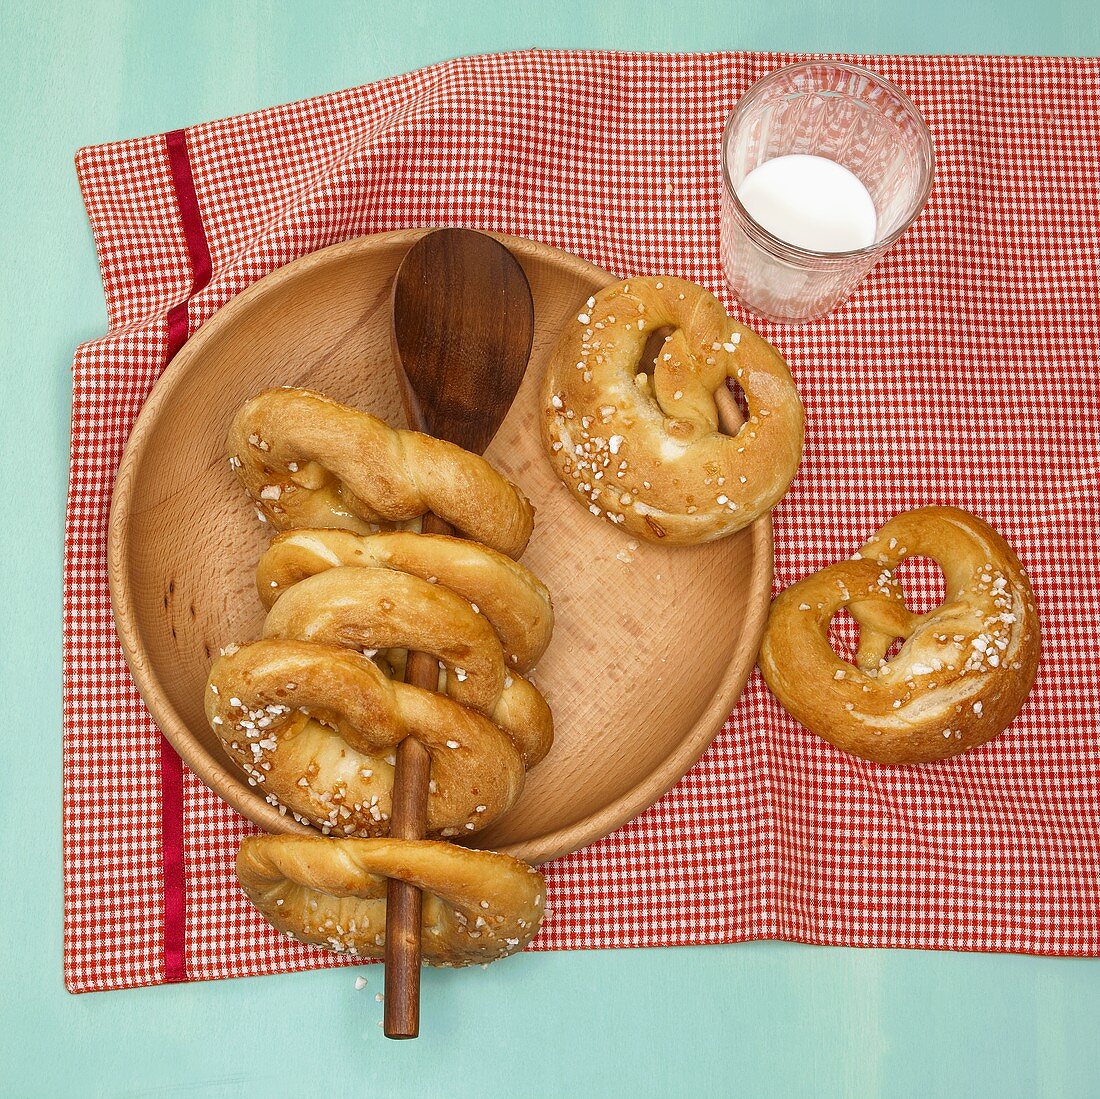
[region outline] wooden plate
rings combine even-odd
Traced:
[[[733,706],[753,666],[768,607],[772,567],[771,526],[766,519],[736,536],[695,549],[640,545],[627,562],[629,536],[583,510],[559,483],[545,460],[537,424],[537,390],[562,325],[592,292],[614,280],[608,273],[568,254],[528,240],[502,237],[523,265],[535,296],[536,336],[530,367],[518,398],[486,456],[526,491],[538,510],[535,532],[524,560],[552,591],[558,616],[554,638],[535,675],[555,714],[556,742],[509,815],[471,841],[539,863],[577,849],[620,827],[668,790],[703,752]],[[392,278],[404,252],[426,230],[412,230],[352,240],[302,258],[272,273],[225,306],[185,345],[154,388],[130,436],[116,482],[110,527],[109,570],[118,632],[137,685],[156,722],[192,770],[224,800],[270,832],[302,830],[249,787],[207,726],[203,712],[204,685],[212,658],[222,645],[258,638],[263,616],[253,583],[253,569],[269,538],[228,467],[225,442],[232,415],[247,398],[267,387],[287,384],[311,387],[398,424],[403,421],[389,345],[389,298]]]

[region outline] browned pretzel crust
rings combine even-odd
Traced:
[[[307,527],[348,529],[363,534],[379,529],[379,524],[410,521],[432,511],[465,535],[512,557],[520,557],[533,529],[533,508],[519,490],[482,458],[448,442],[412,431],[392,428],[382,420],[308,390],[289,388],[267,390],[245,404],[236,416],[229,437],[230,462],[264,518],[278,530]]]
[[[740,530],[771,509],[788,489],[801,457],[804,412],[785,361],[769,343],[727,315],[719,301],[701,287],[680,279],[636,277],[606,288],[582,305],[576,321],[569,323],[550,362],[543,385],[543,428],[550,459],[561,480],[593,514],[603,517],[639,537],[671,544],[691,544],[719,538]],[[745,393],[750,417],[733,437],[720,432],[714,393],[732,378]],[[650,335],[662,328],[672,328],[652,365],[640,361]]]
[[[1035,679],[1041,648],[1037,611],[1029,582],[1012,549],[994,529],[970,513],[951,507],[926,507],[894,517],[851,560],[837,563],[792,585],[774,601],[759,658],[760,669],[777,700],[804,726],[847,752],[881,763],[919,763],[947,758],[986,742],[1003,731],[1019,711]],[[892,569],[913,554],[932,558],[944,572],[945,596],[942,605],[921,616],[908,610]],[[845,606],[860,625],[860,640],[854,667],[837,656],[828,641],[829,622]],[[885,659],[895,638],[906,639],[898,654]]]
[[[385,839],[330,839],[286,835],[246,837],[237,856],[237,875],[251,902],[275,928],[304,942],[363,959],[384,957],[387,879],[394,878],[423,889],[422,955],[430,965],[458,967],[492,961],[524,949],[537,932],[544,913],[545,880],[530,866],[500,853],[467,850],[444,842]]]
[[[519,797],[527,770],[545,757],[554,736],[550,711],[540,692],[524,676],[550,643],[554,615],[546,588],[516,560],[530,536],[533,511],[523,496],[482,459],[436,439],[390,428],[380,420],[305,390],[268,390],[244,406],[230,431],[231,462],[261,513],[280,531],[257,568],[257,587],[268,612],[261,641],[227,648],[211,668],[205,701],[208,720],[221,742],[271,804],[320,829],[322,836],[252,836],[241,844],[236,867],[244,891],[272,925],[308,943],[368,959],[384,955],[387,879],[403,880],[424,891],[422,956],[432,964],[457,966],[494,960],[527,946],[542,919],[544,883],[537,871],[505,855],[456,848],[436,840],[383,840],[390,828],[397,744],[413,735],[431,756],[426,819],[429,836],[464,836],[495,822]],[[439,670],[435,691],[404,683],[399,676],[410,650],[435,656]],[[391,528],[430,510],[479,542]]]
[[[551,640],[553,613],[548,590],[528,569],[502,554],[470,540],[400,531],[362,535],[340,530],[294,530],[277,535],[257,565],[256,580],[260,600],[270,609],[284,591],[308,577],[340,565],[392,570],[436,583],[460,595],[489,620],[504,647],[507,665],[524,671],[534,666]]]
[[[448,837],[482,829],[509,809],[522,789],[525,770],[543,759],[552,741],[552,718],[544,699],[513,662],[510,668],[490,616],[446,586],[392,569],[337,565],[309,575],[284,590],[267,615],[263,640],[226,653],[212,666],[206,699],[207,717],[225,747],[269,798],[330,835],[379,835],[388,832],[394,769],[393,748],[407,735],[417,735],[432,756],[428,820],[429,833]],[[364,652],[410,649],[432,653],[440,662],[440,694],[390,679]],[[550,622],[546,635],[524,649],[527,659],[543,650]],[[311,532],[321,545],[329,532]]]

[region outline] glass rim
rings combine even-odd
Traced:
[[[889,248],[911,227],[923,210],[930,194],[935,172],[935,151],[927,124],[910,97],[889,79],[862,66],[846,62],[823,58],[799,61],[774,69],[757,79],[745,92],[730,111],[723,128],[721,152],[721,169],[724,188],[740,217],[746,221],[760,238],[759,242],[781,256],[785,253],[790,256],[810,260],[849,259],[871,255]],[[759,223],[743,205],[731,180],[727,155],[730,135],[738,118],[754,99],[754,94],[764,82],[782,74],[815,66],[829,66],[862,76],[896,97],[903,111],[915,121],[926,151],[927,174],[922,188],[913,205],[912,211],[892,233],[861,248],[843,251],[822,251],[801,247],[776,236]]]

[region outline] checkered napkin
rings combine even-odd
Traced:
[[[534,949],[723,943],[768,936],[817,943],[1074,954],[1100,954],[1100,693],[1098,364],[1100,341],[1100,63],[1089,59],[856,57],[898,83],[916,102],[934,134],[937,180],[926,213],[844,307],[825,320],[794,329],[748,319],[788,357],[809,415],[804,463],[775,516],[777,589],[850,553],[891,514],[926,503],[960,504],[994,523],[1021,555],[1039,600],[1045,648],[1037,685],[1020,717],[1002,737],[964,756],[926,767],[881,767],[844,755],[788,720],[755,676],[712,748],[672,792],[618,833],[549,867],[552,913]],[[76,163],[99,254],[108,308],[108,334],[76,351],[66,555],[64,737],[66,985],[78,991],[339,965],[340,960],[275,935],[244,900],[231,871],[234,852],[251,827],[172,760],[130,680],[111,622],[105,556],[110,490],[123,445],[144,399],[172,353],[221,305],[278,265],[355,235],[426,224],[460,225],[536,238],[620,273],[682,274],[728,299],[718,263],[719,139],[725,115],[753,80],[794,57],[761,54],[641,55],[534,51],[453,61],[376,84],[164,135],[81,150]],[[934,598],[935,578],[916,566],[907,578],[916,602]]]

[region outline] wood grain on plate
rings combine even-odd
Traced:
[[[772,575],[771,527],[768,518],[721,542],[687,549],[642,543],[630,552],[630,536],[581,509],[556,478],[543,454],[537,418],[538,385],[560,330],[592,292],[614,280],[608,273],[568,254],[525,239],[501,237],[521,262],[534,294],[536,329],[528,377],[486,457],[525,490],[537,509],[536,528],[524,561],[548,586],[556,604],[555,636],[534,676],[555,713],[556,741],[509,815],[470,840],[539,863],[592,843],[633,817],[671,787],[703,752],[733,706],[752,668],[766,616]],[[117,478],[110,525],[109,560],[112,596],[119,636],[141,694],[162,731],[196,774],[230,804],[269,832],[303,830],[251,788],[224,753],[203,717],[203,694],[208,668],[221,645],[258,638],[264,616],[253,583],[253,569],[272,532],[260,523],[228,465],[225,441],[232,415],[245,400],[268,386],[308,386],[400,425],[405,423],[390,346],[391,280],[406,250],[426,229],[360,238],[316,252],[277,270],[225,306],[182,348],[151,393],[130,437]]]

